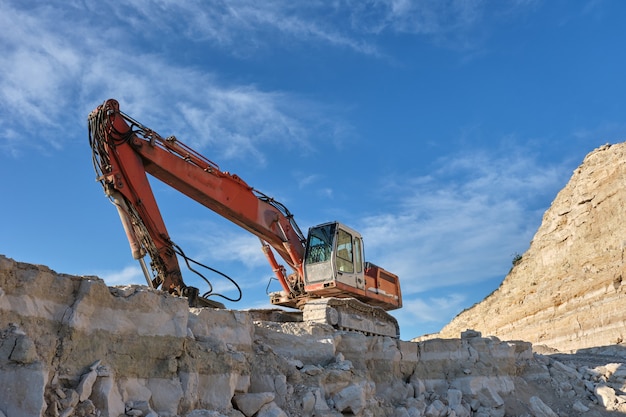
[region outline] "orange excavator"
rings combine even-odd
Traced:
[[[393,337],[399,337],[398,321],[386,312],[403,306],[398,276],[364,260],[362,237],[358,232],[338,222],[330,222],[310,228],[306,239],[286,206],[250,186],[238,176],[223,171],[214,163],[172,136],[165,138],[121,112],[117,100],[109,99],[90,113],[88,120],[90,145],[92,149],[94,168],[105,193],[117,209],[131,248],[132,256],[139,261],[149,286],[179,296],[187,297],[191,306],[224,307],[212,299],[212,290],[200,296],[198,288],[185,285],[177,257],[189,260],[178,246],[171,240],[150,185],[147,173],[258,237],[262,248],[282,289],[269,294],[271,304],[302,310],[303,319],[327,323],[337,328]],[[276,254],[289,266],[289,270],[277,260]],[[150,257],[150,270],[144,260],[146,254]]]

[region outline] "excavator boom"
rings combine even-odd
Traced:
[[[110,99],[93,111],[89,116],[91,146],[94,152],[94,164],[106,194],[113,197],[124,224],[133,224],[136,230],[140,225],[146,229],[134,232],[125,227],[134,254],[148,251],[164,289],[174,293],[184,286],[173,246],[150,185],[147,174],[149,174],[254,234],[278,253],[293,270],[301,271],[304,252],[304,237],[288,212],[270,198],[256,191],[237,176],[221,171],[217,165],[191,149],[173,137],[164,138],[119,111],[118,101]],[[290,291],[284,269],[276,263],[275,268],[284,290]],[[130,209],[138,211],[138,216],[131,216]],[[137,252],[139,246],[144,246],[145,251]],[[143,242],[140,236],[151,243]]]

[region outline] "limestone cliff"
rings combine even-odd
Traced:
[[[517,339],[545,345],[564,351],[607,345],[621,344],[626,336],[626,291],[623,280],[625,271],[624,264],[626,241],[626,142],[615,145],[605,145],[588,154],[563,190],[559,192],[549,209],[545,212],[542,223],[526,252],[509,273],[499,288],[485,299],[457,316],[434,337],[455,337],[461,330],[473,329],[508,340]]]

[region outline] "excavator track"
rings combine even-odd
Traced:
[[[302,308],[304,321],[309,321],[328,324],[340,330],[356,331],[368,335],[373,335],[386,336],[394,338],[399,338],[399,326],[396,319],[380,307],[371,306],[353,298],[342,298],[331,297],[327,298],[313,299],[306,302]]]

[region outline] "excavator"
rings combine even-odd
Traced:
[[[309,228],[307,238],[301,231],[288,209],[282,204],[252,187],[236,175],[221,170],[218,165],[195,151],[173,136],[165,138],[120,111],[118,100],[108,99],[88,115],[89,138],[96,177],[108,198],[116,207],[134,259],[139,261],[149,287],[187,298],[191,306],[224,308],[223,304],[214,300],[212,289],[201,295],[197,288],[185,285],[179,263],[179,255],[195,273],[186,255],[170,238],[149,181],[148,174],[258,237],[263,251],[282,290],[269,293],[271,305],[302,311],[302,320],[326,323],[339,329],[399,338],[399,329],[396,319],[387,312],[402,307],[402,298],[398,276],[365,260],[362,235],[337,220]],[[150,259],[150,270],[143,259],[147,254]],[[277,260],[277,256],[288,265],[289,270]],[[216,294],[231,301],[235,300]]]

